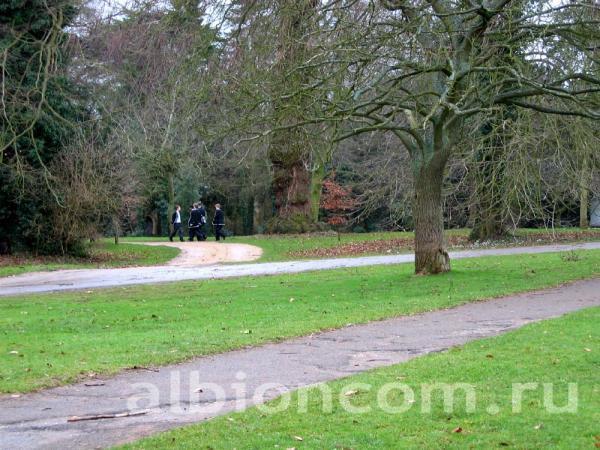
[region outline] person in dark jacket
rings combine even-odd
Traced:
[[[215,213],[213,221],[213,225],[215,229],[215,233],[216,241],[219,241],[221,237],[225,240],[225,235],[223,231],[224,223],[224,214],[221,209],[221,205],[217,203],[215,206]]]
[[[193,241],[195,236],[199,242],[201,239],[200,229],[202,218],[199,207],[198,203],[194,203],[193,207],[191,211],[189,220],[188,224],[189,230],[189,241]]]
[[[171,218],[172,230],[169,236],[169,240],[173,243],[173,238],[177,233],[181,242],[184,241],[182,225],[181,213],[181,209],[180,205],[176,205],[175,210]]]
[[[199,230],[200,240],[204,241],[205,240],[207,239],[206,228],[206,224],[207,222],[206,217],[207,213],[205,208],[203,204],[200,202],[198,203],[199,207],[198,208],[200,216],[200,223]]]

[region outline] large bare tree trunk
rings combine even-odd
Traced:
[[[275,207],[280,218],[289,218],[294,216],[301,215],[309,219],[311,214],[311,174],[303,160],[297,160],[287,163],[280,161],[274,161],[273,167],[274,173],[273,184],[273,188],[275,200]]]
[[[293,218],[311,224],[311,174],[308,168],[311,159],[307,133],[295,124],[302,122],[310,98],[301,90],[310,77],[305,71],[289,71],[307,56],[309,30],[313,28],[312,13],[316,5],[315,0],[279,0],[279,29],[280,39],[275,68],[274,102],[273,106],[276,125],[283,128],[275,132],[269,148],[269,158],[273,167],[273,180],[272,187],[275,200],[276,218],[283,219]],[[295,94],[282,96],[290,90]]]
[[[415,274],[436,274],[450,271],[450,259],[445,247],[443,231],[443,217],[442,188],[444,171],[442,164],[431,163],[420,170],[415,180],[415,195],[413,209],[413,214],[415,222]]]

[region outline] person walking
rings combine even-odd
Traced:
[[[198,208],[200,217],[200,221],[199,232],[200,240],[204,241],[207,239],[206,228],[206,224],[207,222],[206,217],[207,213],[205,208],[201,201],[200,203],[199,201],[199,206]]]
[[[169,240],[173,243],[173,238],[177,233],[181,242],[184,241],[182,225],[181,214],[181,209],[180,205],[176,205],[175,210],[171,217],[172,229],[171,233],[169,235]]]
[[[216,241],[219,241],[221,237],[225,240],[225,235],[223,231],[224,223],[224,214],[219,203],[215,204],[215,213],[213,221],[213,225],[215,229],[215,233]]]
[[[194,203],[191,211],[189,220],[188,224],[189,230],[189,241],[193,241],[195,236],[199,242],[201,239],[200,231],[201,219],[200,211],[198,205],[198,203]]]

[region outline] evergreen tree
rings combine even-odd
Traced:
[[[44,252],[57,251],[62,245],[44,239],[47,218],[46,209],[49,202],[61,200],[52,195],[49,180],[51,175],[47,167],[61,149],[65,147],[75,130],[73,125],[86,117],[85,108],[81,102],[81,93],[67,76],[69,58],[66,49],[69,36],[64,30],[72,21],[77,11],[72,0],[12,0],[0,3],[0,69],[2,85],[0,107],[0,240],[5,250],[12,244]]]

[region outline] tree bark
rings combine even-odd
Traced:
[[[283,128],[273,134],[268,153],[273,169],[273,180],[272,187],[274,196],[275,216],[280,219],[294,218],[306,223],[311,223],[311,174],[308,168],[310,161],[310,146],[307,133],[297,123],[302,122],[306,110],[313,99],[302,91],[310,78],[309,72],[302,70],[290,70],[306,58],[309,47],[308,37],[313,26],[313,12],[317,2],[313,0],[278,0],[279,16],[279,31],[280,39],[274,71],[273,101],[274,120],[276,125]],[[291,96],[285,92],[295,92]]]
[[[319,164],[319,166],[313,171],[311,181],[311,211],[312,221],[316,223],[319,219],[320,203],[322,191],[323,183],[325,175],[325,168],[324,164]]]
[[[273,190],[277,215],[281,218],[290,218],[294,216],[301,215],[309,219],[311,215],[311,174],[303,160],[297,160],[287,164],[281,161],[273,161]]]
[[[174,177],[173,173],[169,173],[168,178],[168,203],[167,220],[169,232],[173,232],[173,224],[171,224],[171,216],[175,210],[175,194],[174,181]]]
[[[450,271],[450,259],[445,247],[443,231],[443,219],[442,188],[444,172],[443,164],[430,163],[419,170],[415,182],[415,194],[413,208],[413,214],[415,222],[415,274],[436,274]]]
[[[113,225],[114,237],[114,241],[115,245],[119,245],[120,227],[120,222],[118,217],[117,216],[113,216],[112,221]]]

